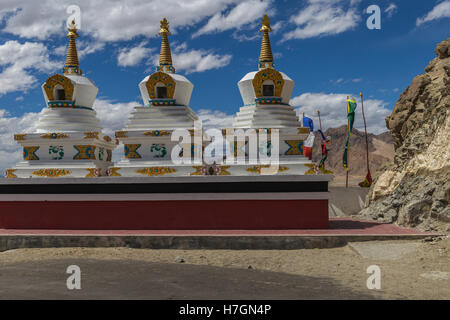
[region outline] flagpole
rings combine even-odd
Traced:
[[[366,121],[364,112],[363,99],[363,95],[361,91],[360,96],[361,100],[362,112],[364,123],[365,130],[366,146],[366,153],[367,169],[368,173],[370,173],[369,162],[369,156],[368,141],[368,137],[366,125]]]
[[[302,127],[304,127],[304,118],[305,114],[303,111],[302,123]]]
[[[322,127],[320,115],[320,110],[317,110],[319,121],[320,127],[320,129],[323,133]]]
[[[346,177],[346,188],[348,188],[348,177],[349,171],[348,173],[349,167],[349,154],[350,138],[348,142],[347,153],[347,160]],[[347,135],[349,130],[350,125],[349,120],[348,118],[348,122]],[[348,113],[348,102],[349,96],[347,96],[347,115]]]

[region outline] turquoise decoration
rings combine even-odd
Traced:
[[[64,147],[62,146],[49,146],[49,153],[51,156],[52,160],[62,160],[64,156]]]
[[[167,152],[167,150],[165,144],[152,144],[150,148],[150,152],[153,153],[157,153],[153,156],[156,158],[163,158],[166,156]],[[156,134],[155,135],[156,137]]]

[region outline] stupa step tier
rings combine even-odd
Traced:
[[[234,120],[233,126],[236,127],[247,128],[252,127],[269,128],[292,127],[300,127],[299,120],[293,107],[288,105],[254,105],[248,106],[241,107]]]
[[[101,131],[101,126],[99,120],[96,115],[96,112],[92,109],[68,108],[47,108],[43,110],[37,125],[37,132],[41,133],[46,132],[54,132],[58,131],[71,132]]]
[[[17,134],[13,137],[23,148],[23,159],[14,168],[6,170],[6,177],[11,178],[26,178],[47,177],[51,178],[68,177],[94,177],[105,175],[108,167],[112,165],[112,151],[117,145],[118,141],[97,131],[75,132],[67,132],[38,133],[24,134]]]
[[[126,127],[126,130],[137,130],[160,129],[187,128],[194,128],[194,121],[198,120],[197,116],[191,108],[187,106],[162,106],[160,107],[136,107],[132,113],[129,121]]]

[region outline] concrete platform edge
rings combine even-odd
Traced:
[[[439,234],[428,234],[382,235],[375,235],[249,235],[130,235],[0,235],[0,251],[24,248],[50,248],[73,247],[121,247],[155,249],[176,249],[189,250],[200,249],[223,250],[285,250],[341,247],[350,242],[397,240],[418,240],[433,236],[439,236]]]

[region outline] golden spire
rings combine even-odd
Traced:
[[[175,69],[172,64],[172,60],[169,42],[167,37],[171,35],[171,34],[169,30],[169,23],[166,18],[163,18],[160,22],[160,29],[159,34],[162,38],[160,55],[158,71],[173,72],[175,72]]]
[[[266,13],[262,19],[262,26],[259,32],[263,32],[263,35],[261,48],[259,62],[260,62],[259,67],[262,68],[270,67],[271,69],[273,66],[273,57],[270,43],[269,34],[272,30],[270,26],[270,20]]]
[[[75,21],[74,19],[69,27],[67,36],[69,39],[69,43],[64,70],[64,74],[74,74],[81,75],[82,73],[80,68],[79,70],[79,63],[76,45],[75,39],[79,37],[78,33],[77,35],[77,30],[76,26]]]

